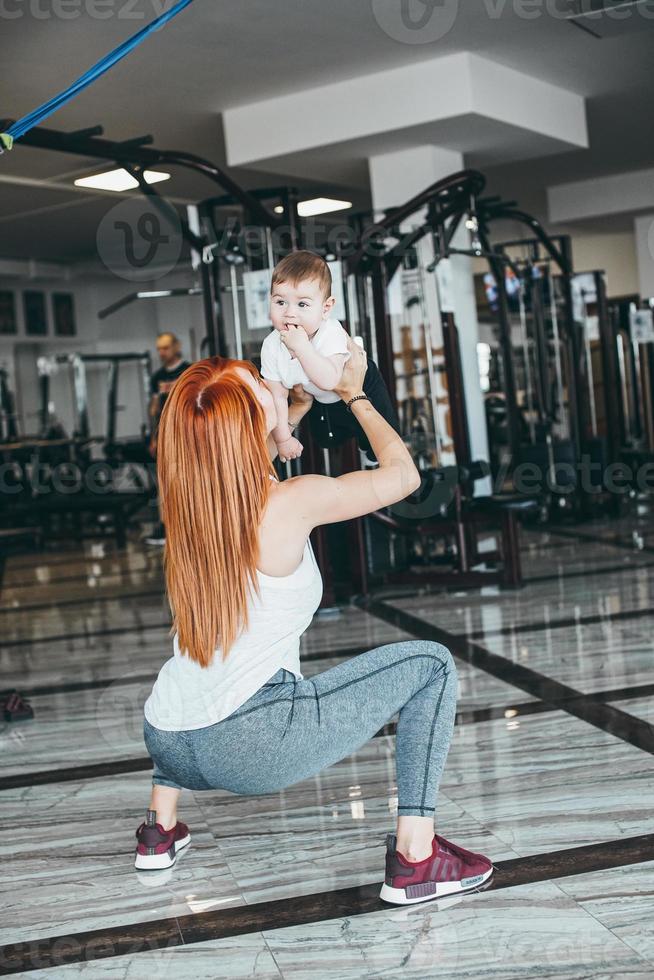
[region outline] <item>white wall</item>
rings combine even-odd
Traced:
[[[573,263],[576,271],[605,270],[607,278],[607,290],[609,298],[639,293],[639,286],[635,236],[632,231],[621,233],[602,233],[572,236]]]

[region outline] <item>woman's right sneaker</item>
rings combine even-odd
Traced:
[[[411,862],[398,851],[396,835],[390,833],[387,838],[386,873],[380,896],[386,902],[403,905],[413,904],[475,889],[484,884],[494,872],[492,863],[486,856],[468,851],[446,840],[438,835],[434,836],[431,855],[420,862]]]
[[[165,830],[156,820],[156,811],[148,809],[145,822],[140,825],[136,832],[137,843],[135,855],[135,868],[142,870],[158,870],[171,867],[175,862],[178,851],[189,844],[191,839],[188,826],[178,821],[173,829]]]

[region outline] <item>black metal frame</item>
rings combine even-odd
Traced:
[[[104,319],[137,300],[153,298],[150,291],[140,291],[130,293],[106,307],[98,311],[98,319]],[[183,296],[200,295],[203,291],[202,289],[193,287],[178,287],[170,289],[161,290],[162,296],[156,298],[165,298]]]
[[[562,280],[564,313],[561,335],[569,350],[568,384],[572,441],[577,460],[582,447],[583,419],[583,346],[574,320],[571,284],[572,258],[569,236],[549,236],[538,220],[509,201],[494,197],[481,198],[486,179],[478,171],[462,171],[432,185],[401,207],[390,210],[383,219],[371,225],[362,233],[358,247],[347,263],[348,272],[356,276],[357,296],[363,296],[362,280],[366,274],[372,277],[373,311],[379,351],[379,366],[391,393],[395,393],[394,363],[386,304],[386,285],[402,263],[406,251],[428,233],[433,237],[435,260],[427,271],[434,271],[440,259],[459,254],[486,258],[497,282],[499,302],[499,333],[503,357],[510,447],[513,454],[520,445],[520,426],[517,407],[515,374],[504,268],[510,266],[520,277],[520,271],[506,251],[512,245],[530,245],[532,260],[544,261],[543,256],[557,265]],[[457,462],[465,467],[471,463],[469,436],[464,401],[457,328],[453,314],[441,311],[446,369],[451,396],[452,429]],[[504,584],[518,585],[520,580],[516,509],[536,511],[538,504],[536,499],[501,497],[489,498],[494,511],[485,516],[490,520],[501,520],[505,552]],[[490,224],[502,220],[510,220],[526,226],[534,238],[494,244],[490,240]],[[452,243],[465,214],[473,218],[476,237],[474,247],[468,250],[453,248]],[[436,580],[457,582],[467,581],[466,546],[459,544],[459,571],[447,576],[435,576]],[[418,227],[406,234],[400,231],[401,223],[424,208],[427,214]],[[546,413],[551,397],[543,369],[540,382],[542,408]],[[547,339],[543,330],[538,340],[539,363],[548,361]],[[367,589],[367,576],[361,560],[359,574],[361,589]],[[384,240],[393,232],[399,241],[389,247]],[[469,532],[462,522],[456,525],[458,537]],[[359,302],[361,316],[370,304]],[[431,581],[432,574],[420,578]],[[470,507],[480,501],[469,501]],[[491,580],[482,576],[479,581]]]
[[[520,217],[536,234],[536,238],[507,240],[494,245],[495,250],[501,254],[513,247],[524,247],[530,250],[529,263],[534,264],[550,260],[556,264],[560,274],[564,311],[564,328],[561,339],[566,344],[569,361],[568,384],[568,402],[572,407],[570,414],[571,439],[578,459],[582,450],[583,437],[586,421],[586,407],[582,395],[586,381],[585,375],[583,341],[574,321],[571,283],[572,269],[571,242],[569,235],[550,236],[545,233],[537,220],[512,207],[497,212],[500,217]],[[542,419],[551,418],[552,408],[547,381],[548,340],[543,331],[543,317],[535,317],[537,328],[536,339],[537,349],[537,391]],[[500,276],[493,270],[501,302],[499,314],[500,327],[502,334],[510,329],[507,300],[504,276]],[[514,392],[509,409],[513,417],[512,424],[517,426],[517,408]],[[532,289],[532,300],[539,300],[538,294]],[[511,447],[514,453],[518,447],[517,442]]]
[[[0,368],[0,443],[4,441],[9,442],[16,440],[18,436],[17,418],[14,395],[9,384],[8,371],[4,368]]]
[[[36,148],[115,162],[124,168],[138,181],[140,190],[162,211],[169,213],[172,206],[144,179],[143,171],[154,166],[181,166],[203,175],[218,185],[245,208],[246,212],[262,225],[272,228],[289,227],[292,248],[296,247],[297,221],[295,208],[290,208],[285,218],[269,211],[262,203],[258,196],[245,190],[218,166],[203,157],[181,151],[157,149],[151,146],[154,137],[148,135],[119,142],[103,139],[104,128],[100,125],[69,133],[65,133],[41,127],[35,127],[16,141],[16,146],[24,145]],[[215,290],[215,280],[205,262],[201,262],[201,271],[206,329],[210,356],[224,352],[224,332],[220,318],[219,298]],[[193,233],[186,222],[175,213],[180,222],[183,236],[187,243],[202,255],[203,248],[211,243]],[[13,120],[1,120],[0,130],[7,130]]]
[[[439,260],[459,251],[451,248],[451,242],[464,215],[474,209],[476,200],[484,189],[486,181],[484,175],[475,170],[464,170],[451,175],[433,184],[400,207],[391,209],[384,218],[370,226],[363,232],[359,246],[346,263],[349,273],[366,273],[372,276],[373,304],[380,370],[396,407],[396,384],[390,324],[386,309],[386,286],[399,267],[407,250],[429,233],[433,236],[435,252]],[[451,407],[455,452],[460,465],[469,463],[469,437],[465,410],[457,328],[453,315],[442,312],[442,324],[445,347],[445,363],[450,391],[460,393],[452,400]],[[426,220],[409,234],[403,234],[398,230],[401,223],[423,208],[427,208]],[[400,238],[397,244],[389,248],[382,242],[389,232],[393,232]]]
[[[115,441],[118,387],[118,368],[122,362],[139,362],[143,370],[143,381],[151,375],[151,357],[148,351],[142,353],[132,352],[117,354],[98,354],[78,353],[74,355],[53,355],[57,363],[70,364],[72,356],[78,358],[83,363],[107,363],[109,367],[109,381],[107,393],[107,431],[105,435],[105,445],[111,447]],[[41,433],[45,435],[47,424],[49,393],[49,375],[43,374],[40,379],[40,392],[41,406],[39,414],[41,419]],[[80,412],[79,421],[79,431],[75,436],[83,439],[90,439],[88,412],[88,404]]]
[[[486,185],[485,177],[479,171],[465,170],[451,175],[435,183],[400,207],[392,209],[363,233],[359,246],[348,262],[349,272],[368,272],[372,274],[380,358],[380,369],[391,392],[395,391],[392,351],[390,357],[385,347],[390,341],[383,300],[385,283],[390,280],[401,263],[407,248],[413,246],[426,234],[432,233],[436,258],[428,270],[433,272],[440,260],[458,254],[486,258],[497,284],[499,335],[503,361],[509,443],[512,454],[516,453],[521,440],[508,303],[503,268],[507,265],[520,272],[505,251],[512,246],[531,246],[532,260],[542,261],[541,248],[548,259],[556,263],[562,277],[565,315],[565,339],[570,347],[571,375],[569,379],[572,437],[577,458],[581,452],[585,413],[582,395],[584,384],[583,347],[575,329],[570,278],[572,274],[572,256],[569,236],[550,236],[536,218],[519,208],[514,201],[503,201],[497,197],[481,197]],[[525,225],[535,237],[490,244],[490,224],[501,220],[510,220]],[[477,221],[478,248],[467,250],[453,248],[451,244],[465,214]],[[468,463],[465,417],[457,418],[463,407],[453,404],[452,408],[457,460]],[[426,219],[409,234],[400,235],[398,225],[426,206]],[[451,355],[457,345],[447,344],[446,349],[446,371],[458,379],[457,366]],[[547,337],[539,336],[539,363],[547,356]],[[399,241],[389,248],[382,242],[389,232],[395,232]],[[457,330],[452,319],[443,316],[444,330]],[[546,408],[548,395],[541,376],[542,401]]]

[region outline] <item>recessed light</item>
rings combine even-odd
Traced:
[[[348,209],[352,207],[352,202],[326,198],[316,198],[298,203],[298,213],[301,217],[305,217]]]
[[[126,170],[121,168],[77,179],[73,182],[77,186],[117,192],[133,189],[139,186],[138,181],[131,176]],[[152,184],[170,179],[170,173],[150,171],[144,171],[145,183]]]

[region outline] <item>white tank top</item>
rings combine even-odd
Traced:
[[[180,652],[176,634],[173,640],[174,656],[164,663],[144,707],[145,717],[150,724],[160,729],[171,731],[199,729],[219,722],[235,711],[281,668],[291,671],[298,679],[302,679],[299,653],[300,637],[307,629],[322,598],[323,583],[311,544],[307,539],[300,565],[289,575],[280,577],[267,575],[257,570],[261,598],[252,593],[250,598],[248,630],[240,635],[231,648],[227,659],[223,661],[218,647],[211,665],[204,668]]]

